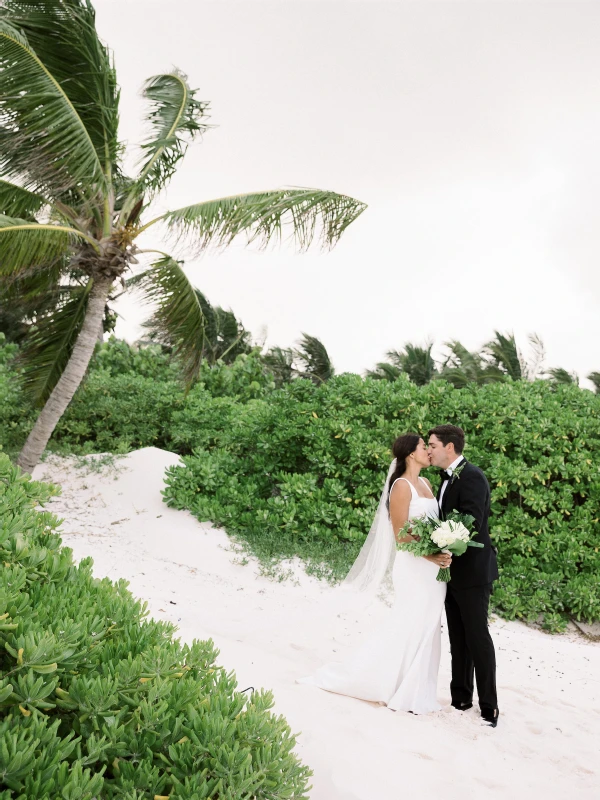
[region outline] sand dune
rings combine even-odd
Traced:
[[[438,694],[445,708],[436,714],[416,717],[294,683],[322,663],[346,652],[387,609],[380,604],[357,617],[332,613],[332,589],[294,568],[294,580],[276,582],[260,577],[256,562],[242,564],[225,533],[161,503],[164,468],[179,461],[175,455],[149,447],[118,460],[118,468],[98,473],[81,468],[77,461],[53,457],[35,469],[34,478],[61,484],[64,493],[49,506],[63,521],[63,539],[78,559],[92,555],[98,577],[126,578],[134,594],[146,600],[154,617],[176,622],[184,639],[212,638],[221,652],[219,663],[236,672],[240,686],[266,687],[275,691],[276,711],[283,714],[299,737],[298,753],[314,769],[312,800],[396,800],[401,797],[465,799],[482,797],[523,799],[568,800],[600,798],[600,646],[572,633],[553,637],[517,623],[494,619],[491,627],[498,654],[498,683],[501,720],[496,730],[481,726],[476,710],[460,714],[449,707],[449,653],[445,633]]]

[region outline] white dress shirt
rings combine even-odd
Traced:
[[[464,459],[464,456],[461,454],[450,466],[446,468],[446,472],[451,476],[454,471],[458,466]],[[442,486],[439,501],[439,505],[441,509],[444,494],[448,485],[449,485],[450,481],[444,481]]]

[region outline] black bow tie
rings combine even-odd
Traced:
[[[450,481],[452,476],[447,472],[444,470],[440,470],[440,475],[442,482],[446,481]]]

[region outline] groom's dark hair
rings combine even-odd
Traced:
[[[446,447],[451,441],[454,445],[454,449],[457,454],[462,454],[465,443],[465,435],[463,429],[457,426],[447,424],[434,427],[428,431],[428,436],[435,435]]]

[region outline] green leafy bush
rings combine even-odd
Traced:
[[[79,389],[69,407],[56,428],[50,446],[57,452],[78,453],[107,452],[124,453],[144,446],[154,446],[166,449],[172,449],[170,426],[173,413],[184,401],[185,395],[182,385],[174,377],[169,380],[160,380],[131,372],[115,374],[96,365]]]
[[[411,429],[424,433],[440,421],[455,421],[466,429],[468,444],[466,455],[485,470],[492,488],[492,534],[499,549],[501,579],[497,582],[493,601],[500,614],[532,620],[542,618],[549,629],[561,628],[569,614],[584,620],[600,619],[600,591],[598,587],[600,532],[600,397],[575,386],[554,386],[546,381],[519,381],[455,389],[440,380],[419,388],[404,378],[392,383],[343,374],[318,387],[302,379],[276,390],[255,351],[229,365],[203,366],[198,383],[186,394],[178,378],[177,368],[157,346],[139,350],[115,339],[98,348],[88,375],[56,431],[50,447],[63,452],[123,452],[150,444],[188,456],[185,467],[170,472],[166,497],[174,506],[191,509],[199,518],[220,524],[244,541],[267,565],[296,555],[306,560],[310,571],[335,580],[345,574],[367,533],[390,455],[389,446],[397,434]],[[13,455],[24,439],[34,413],[22,397],[13,346],[0,346],[0,446]]]
[[[295,741],[285,720],[270,713],[272,695],[264,690],[247,695],[237,691],[235,676],[214,664],[218,654],[211,641],[183,645],[173,637],[174,626],[147,619],[146,606],[130,596],[124,581],[94,580],[90,558],[75,566],[69,549],[60,547],[56,517],[35,507],[47,500],[53,490],[22,475],[0,453],[0,557],[4,565],[0,577],[0,800],[29,800],[115,798],[126,800],[150,800],[159,796],[189,800],[253,798],[267,800],[305,797],[309,772],[292,753]]]
[[[367,534],[390,458],[389,445],[400,432],[412,430],[425,434],[429,427],[448,420],[461,425],[467,433],[467,457],[484,469],[492,487],[492,536],[499,549],[500,577],[492,600],[497,610],[509,618],[542,619],[550,630],[562,627],[568,614],[590,621],[600,618],[600,519],[600,398],[574,386],[551,387],[547,382],[512,382],[456,389],[441,381],[418,387],[404,379],[391,383],[344,375],[319,386],[300,380],[270,394],[267,400],[230,406],[223,420],[209,397],[203,403],[201,431],[195,440],[189,424],[185,449],[196,448],[183,467],[169,469],[165,495],[170,505],[191,510],[200,520],[212,520],[242,539],[261,559],[274,562],[297,555],[307,560],[309,571],[335,580],[343,576],[356,556]]]
[[[236,414],[240,403],[267,396],[274,388],[272,376],[265,372],[258,353],[241,354],[232,364],[203,364],[198,381],[186,395],[177,363],[157,345],[139,348],[112,337],[109,341],[98,347],[90,365],[90,370],[56,429],[48,448],[54,452],[84,454],[94,452],[124,453],[144,446],[154,446],[183,453],[191,452],[190,441],[212,443],[219,419],[223,422],[229,413]],[[37,414],[22,389],[20,371],[16,359],[18,346],[4,343],[0,333],[0,446],[14,458],[24,442]]]
[[[21,372],[17,363],[18,345],[7,343],[4,334],[0,332],[0,449],[14,457],[22,445],[33,423],[33,410],[30,405],[25,399],[21,390]]]

